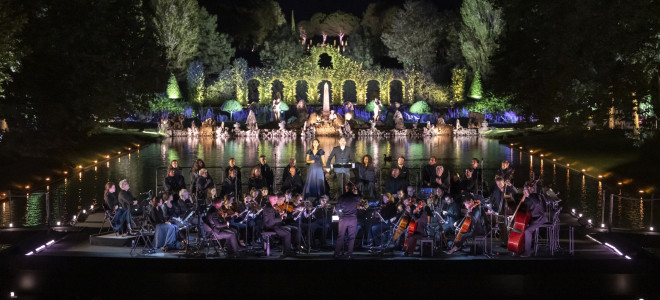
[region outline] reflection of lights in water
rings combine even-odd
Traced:
[[[543,180],[544,170],[544,161],[542,158],[540,161],[540,176],[541,180]]]
[[[95,172],[99,171],[98,170],[97,166],[95,166],[94,169]]]
[[[108,162],[110,161],[106,162],[106,168],[110,168],[110,162]]]
[[[530,155],[530,162],[529,166],[530,172],[530,177],[533,181],[534,179],[534,174],[533,161],[533,157],[534,156]],[[531,154],[531,149],[530,152]]]
[[[642,227],[641,226],[644,222],[644,201],[641,199],[640,198],[639,205],[639,216],[638,220],[639,222],[636,227],[638,228]]]

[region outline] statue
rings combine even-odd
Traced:
[[[281,100],[281,96],[279,92],[277,92],[272,104],[272,109],[274,114],[274,118],[276,122],[279,122],[280,120],[280,112]]]
[[[374,111],[373,109],[374,115],[374,122],[377,122],[379,119],[380,110],[381,106],[381,101],[377,98],[375,99],[374,100]]]
[[[337,119],[337,116],[334,110],[332,110],[330,111],[329,120],[332,121],[333,121]]]
[[[285,130],[285,123],[286,122],[282,121],[278,123],[279,129],[280,130],[282,131]]]
[[[398,130],[405,130],[404,122],[403,117],[400,111],[397,110],[394,115],[395,129]]]
[[[250,110],[249,114],[246,121],[248,131],[254,131],[258,130],[258,128],[256,118],[253,110]]]
[[[438,118],[438,120],[436,124],[436,126],[442,126],[446,125],[445,122],[443,118]]]
[[[456,119],[456,128],[454,129],[459,130],[463,129],[462,128],[462,126],[460,124],[459,119]]]

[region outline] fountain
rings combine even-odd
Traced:
[[[260,133],[260,131],[257,124],[256,117],[254,113],[254,111],[250,110],[246,122],[247,128],[246,132],[240,129],[240,124],[236,123],[234,125],[234,129],[233,131],[236,136],[251,137],[258,137]]]

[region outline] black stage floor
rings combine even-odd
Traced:
[[[537,256],[528,258],[512,257],[494,240],[493,255],[473,254],[468,249],[450,256],[441,252],[432,257],[404,257],[397,251],[376,255],[357,248],[353,260],[334,260],[330,250],[299,254],[295,257],[280,258],[278,249],[273,249],[270,257],[254,254],[245,255],[240,258],[189,256],[177,251],[159,252],[154,254],[130,253],[130,246],[90,246],[90,233],[95,229],[19,230],[0,231],[0,243],[12,245],[1,252],[0,299],[7,296],[11,290],[21,299],[42,299],[46,297],[80,299],[148,298],[169,299],[186,297],[211,296],[226,298],[265,296],[280,298],[314,297],[324,299],[329,296],[354,298],[363,295],[369,298],[424,297],[439,299],[475,296],[470,299],[553,299],[562,298],[601,299],[605,298],[640,299],[657,299],[660,294],[660,269],[657,257],[624,237],[614,234],[591,232],[577,227],[574,254],[568,253],[567,229],[561,234],[560,244],[563,250],[552,256],[544,250]],[[55,243],[38,253],[26,257],[27,252],[52,239]],[[596,241],[615,245],[622,255]],[[585,236],[587,232],[595,241]]]

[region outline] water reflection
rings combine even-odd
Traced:
[[[237,165],[242,166],[243,176],[248,176],[250,167],[256,165],[260,155],[265,155],[271,167],[282,167],[287,165],[290,158],[296,158],[298,167],[306,170],[305,153],[311,146],[311,138],[279,138],[275,139],[247,138],[197,138],[182,137],[167,139],[120,158],[112,159],[95,167],[93,171],[82,172],[73,177],[52,185],[49,189],[51,219],[65,221],[78,211],[79,207],[88,207],[93,204],[99,205],[103,200],[103,186],[108,181],[118,182],[126,177],[134,195],[154,189],[162,182],[163,171],[157,174],[157,169],[167,167],[170,161],[176,159],[181,167],[185,167],[183,174],[189,185],[190,181],[189,168],[195,159],[202,158],[209,167],[226,167],[230,157],[235,157]],[[509,160],[516,170],[513,182],[519,186],[536,172],[547,183],[551,182],[555,191],[559,192],[566,209],[577,208],[594,219],[601,213],[603,189],[602,184],[579,173],[563,170],[553,162],[551,166],[540,159],[525,155],[519,150],[517,156],[512,149],[500,145],[498,141],[474,137],[457,137],[440,136],[416,139],[359,137],[346,140],[348,147],[352,149],[356,160],[367,154],[373,156],[375,166],[383,171],[383,180],[389,175],[389,169],[399,156],[405,157],[407,166],[417,168],[426,164],[432,155],[450,172],[460,172],[470,166],[472,158],[483,159],[485,183],[491,188],[495,186],[492,180],[502,160]],[[27,198],[15,198],[11,205],[3,203],[0,224],[6,226],[12,219],[15,224],[38,225],[46,222],[46,206],[36,198],[44,199],[43,194],[33,193]],[[617,199],[615,220],[623,226],[644,224],[644,220],[639,218],[640,213],[648,218],[650,213],[644,213],[644,208],[632,203],[623,204]],[[321,148],[328,154],[338,143],[337,137],[319,137]],[[224,174],[219,168],[209,168],[210,173],[217,184]],[[392,161],[385,161],[384,157],[391,157]],[[570,184],[579,180],[580,185]],[[280,169],[275,176],[281,175]]]

